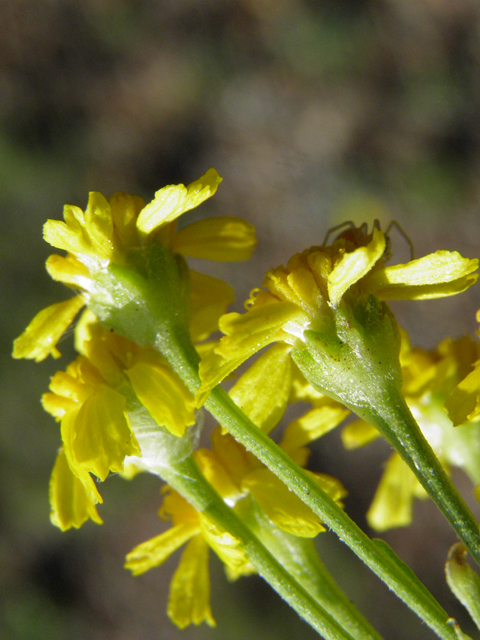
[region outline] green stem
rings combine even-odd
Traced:
[[[320,517],[357,556],[443,640],[457,640],[457,636],[452,626],[447,623],[449,616],[411,571],[397,558],[392,558],[393,552],[386,553],[385,548],[369,538],[330,497],[316,484],[312,478],[263,432],[245,416],[221,387],[217,385],[204,405],[229,432],[239,442],[262,462]],[[198,372],[199,357],[189,340],[172,332],[163,332],[157,335],[156,348],[160,350],[184,381],[193,394],[201,384]]]
[[[431,498],[432,498],[476,561],[480,566],[480,529],[477,521],[442,466],[411,413],[402,395],[395,388],[385,393],[385,405],[377,405],[369,411],[364,411],[362,416],[378,428],[382,434],[408,465]]]
[[[326,640],[377,640],[379,636],[365,632],[361,635],[353,637],[316,601],[274,557],[264,546],[253,533],[225,503],[203,476],[191,456],[178,463],[169,471],[162,466],[161,473],[162,477],[189,502],[197,511],[210,519],[221,528],[227,531],[238,540],[250,561],[254,565],[258,572],[301,617],[305,620]]]
[[[260,509],[256,507],[251,526],[263,544],[272,552],[275,557],[316,600],[338,621],[342,621],[342,626],[355,638],[371,637],[377,639],[381,638],[351,602],[332,577],[319,557],[312,539],[298,537],[281,530],[277,527],[273,528],[271,523]]]

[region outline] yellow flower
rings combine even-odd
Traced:
[[[88,517],[101,522],[93,504],[102,501],[91,474],[103,481],[110,472],[122,472],[126,457],[140,457],[149,451],[140,451],[139,440],[142,432],[137,430],[129,413],[143,405],[156,422],[178,437],[184,434],[186,427],[195,423],[193,398],[162,357],[153,350],[143,348],[101,327],[90,312],[86,312],[76,330],[76,345],[81,354],[65,371],[56,373],[51,379],[50,390],[42,399],[44,408],[61,422],[61,432],[63,447],[51,478],[50,492],[53,522],[63,529],[81,525]],[[160,456],[162,452],[156,451],[155,456]]]
[[[207,521],[176,492],[166,487],[167,493],[160,511],[162,517],[171,517],[173,526],[162,534],[137,546],[127,556],[126,568],[130,569],[134,575],[138,575],[150,569],[161,565],[170,555],[184,544],[188,543],[171,583],[169,600],[167,612],[170,618],[182,629],[192,623],[197,625],[204,621],[211,626],[216,626],[210,607],[210,582],[208,568],[208,544],[203,534],[203,526],[208,533],[209,529]]]
[[[463,371],[463,375],[461,375],[461,380],[446,400],[445,406],[455,426],[474,420],[480,416],[480,360],[477,361],[472,369]],[[480,309],[477,313],[477,321],[480,322]],[[476,333],[480,336],[480,328]]]
[[[476,484],[480,483],[480,421],[469,422],[456,430],[443,409],[445,399],[472,368],[480,356],[480,346],[467,336],[456,340],[446,339],[431,351],[411,347],[406,333],[402,331],[402,346],[400,356],[403,381],[402,391],[409,407],[424,435],[447,470],[451,466],[462,468]],[[412,472],[395,452],[389,459],[372,503],[367,514],[367,519],[371,527],[379,531],[411,524],[413,501],[415,497],[426,499],[427,495]],[[358,420],[346,426],[342,433],[343,444],[350,449],[364,445],[381,435],[374,427],[363,420]],[[467,421],[466,414],[463,422]]]
[[[304,467],[308,459],[309,451],[304,445],[341,423],[348,413],[341,405],[304,386],[302,395],[298,387],[299,371],[291,360],[287,345],[280,343],[261,355],[256,361],[239,379],[228,393],[242,410],[260,429],[269,434],[281,419],[289,402],[301,399],[314,403],[314,408],[287,426],[279,445],[296,461]],[[251,496],[274,525],[287,532],[299,537],[313,537],[324,529],[317,516],[270,471],[231,436],[217,428],[212,435],[212,452],[202,449],[196,454],[208,479],[223,496],[233,504],[247,496]],[[308,472],[323,489],[339,502],[346,494],[340,482],[330,476]]]
[[[47,261],[46,267],[51,277],[80,292],[78,296],[68,301],[50,306],[37,314],[22,335],[15,341],[13,355],[17,358],[32,358],[39,361],[50,355],[57,358],[60,354],[56,345],[81,308],[99,293],[98,277],[112,265],[125,265],[136,250],[141,250],[158,241],[170,252],[187,257],[226,261],[247,260],[255,247],[254,228],[241,219],[221,217],[196,222],[177,231],[177,219],[184,213],[198,206],[215,193],[221,178],[214,169],[209,169],[203,176],[189,185],[173,185],[165,187],[157,192],[153,201],[146,205],[141,197],[116,192],[108,202],[100,193],[91,192],[85,213],[77,206],[66,205],[64,209],[64,221],[48,220],[44,227],[44,239],[56,248],[67,251],[67,256],[51,255]],[[194,341],[203,339],[216,329],[219,316],[233,300],[233,292],[228,285],[215,278],[192,272],[190,274],[191,333]]]
[[[238,543],[228,532],[219,530],[209,519],[199,513],[174,491],[167,488],[168,493],[160,511],[161,516],[170,515],[173,527],[158,536],[141,544],[128,554],[126,566],[136,575],[160,565],[183,544],[188,543],[171,583],[168,611],[170,617],[181,629],[189,624],[214,623],[210,607],[210,590],[208,572],[208,547],[212,548],[224,563],[227,575],[230,580],[256,572]],[[212,449],[201,448],[194,454],[201,471],[227,504],[237,510],[245,521],[252,525],[252,519],[256,520],[256,511],[252,499],[268,518],[253,523],[255,530],[266,526],[275,533],[276,527],[298,537],[311,538],[324,529],[317,516],[250,453],[218,426],[212,434]],[[258,360],[238,381],[230,392],[233,399],[261,429],[268,433],[274,428],[282,416],[291,393],[292,381],[292,363],[282,356],[283,345],[279,345]],[[299,426],[299,421],[295,421],[286,430],[281,446],[288,442],[287,447],[294,457],[306,459],[304,444],[311,439],[308,430]],[[321,487],[338,502],[346,495],[340,482],[323,474],[311,474]],[[317,424],[322,423],[325,429],[332,428],[345,417],[346,411],[330,401],[329,407],[325,403],[323,422],[317,418]],[[259,389],[259,380],[265,381]],[[252,397],[252,389],[257,392]]]
[[[367,234],[366,225],[346,229],[331,245],[314,247],[292,257],[286,267],[281,266],[268,272],[263,283],[264,290],[254,289],[246,305],[246,314],[230,313],[220,319],[220,327],[225,335],[218,344],[202,361],[200,373],[203,382],[197,398],[199,404],[203,403],[213,387],[253,354],[273,342],[284,342],[291,349],[306,349],[306,332],[327,333],[334,323],[337,311],[373,296],[378,300],[425,299],[453,295],[466,289],[476,281],[478,276],[472,273],[478,266],[478,260],[465,259],[456,252],[439,251],[406,264],[386,266],[388,239],[375,223],[372,233]]]

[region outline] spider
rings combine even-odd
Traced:
[[[353,221],[349,220],[333,227],[327,232],[322,246],[326,246],[329,238],[334,232],[344,229],[334,240],[342,238],[352,243],[356,246],[362,245],[366,236],[370,238],[372,234],[368,234],[368,223],[362,223],[358,228]],[[386,241],[384,256],[387,261],[391,258],[391,240],[388,232],[395,226],[408,245],[410,250],[410,259],[414,260],[414,246],[412,241],[397,221],[392,220],[389,224],[384,233]],[[374,228],[381,230],[379,219],[375,219],[373,224],[372,233]]]

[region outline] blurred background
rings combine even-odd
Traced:
[[[237,289],[237,309],[268,268],[287,261],[292,253],[322,242],[329,227],[349,219],[358,223],[397,220],[415,244],[417,257],[438,249],[456,249],[470,257],[479,256],[480,136],[480,4],[475,0],[42,0],[0,0],[0,132],[1,374],[0,399],[3,415],[0,431],[0,638],[7,640],[151,640],[220,640],[318,638],[258,577],[228,584],[217,558],[212,558],[212,607],[219,626],[177,630],[165,616],[169,580],[179,557],[136,579],[123,569],[124,555],[135,545],[159,533],[165,525],[155,515],[160,503],[160,481],[143,475],[129,483],[113,476],[102,485],[104,526],[87,523],[80,531],[60,532],[49,521],[48,480],[60,440],[58,426],[38,402],[52,374],[74,357],[69,338],[62,343],[63,360],[37,363],[10,360],[11,343],[38,310],[69,295],[43,271],[51,248],[42,241],[42,225],[47,218],[61,218],[64,203],[86,206],[88,190],[99,190],[107,197],[117,190],[141,194],[148,202],[164,184],[191,182],[213,165],[225,179],[214,198],[189,215],[189,220],[218,215],[243,216],[257,227],[259,239],[257,254],[247,265],[202,265],[203,270],[228,280]],[[387,640],[435,638],[328,532],[318,537],[320,554],[344,588]],[[443,562],[454,537],[430,503],[416,504],[414,528],[390,532],[384,536],[468,632],[475,633],[444,585]],[[364,518],[389,451],[381,441],[362,451],[344,452],[336,431],[316,444],[310,467],[339,476],[350,492],[345,509],[368,531]],[[416,345],[432,348],[442,338],[476,331],[477,287],[450,300],[395,305],[396,315]],[[397,261],[409,259],[408,243],[396,231],[391,232]],[[453,476],[478,516],[471,485],[460,472]]]

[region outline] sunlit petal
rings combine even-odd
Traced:
[[[125,413],[125,397],[105,385],[96,390],[81,406],[72,423],[68,418],[68,413],[62,420],[62,441],[71,443],[71,451],[67,450],[67,456],[74,458],[77,464],[104,480],[110,471],[114,472],[122,469],[125,456],[140,454],[140,450],[131,429]]]
[[[22,334],[14,342],[13,357],[33,359],[38,362],[43,360],[50,355],[57,359],[61,355],[56,346],[62,335],[71,324],[79,311],[85,303],[81,295],[62,302],[53,304],[39,312],[33,319]]]
[[[365,445],[377,438],[380,437],[379,431],[369,423],[361,419],[358,419],[347,425],[342,431],[341,435],[343,444],[346,449],[354,449]]]
[[[187,211],[198,206],[205,200],[213,195],[222,179],[214,169],[209,169],[203,176],[186,187],[182,185],[170,185],[156,192],[154,200],[145,206],[139,215],[137,221],[137,229],[144,235],[148,236],[162,226],[174,220]]]
[[[257,359],[253,365],[241,376],[229,393],[232,399],[257,426],[268,433],[274,428],[283,415],[289,398],[291,385],[291,374],[292,364],[289,345],[280,343],[269,349]]]
[[[126,557],[126,561],[125,568],[129,569],[133,575],[139,575],[151,569],[159,566],[175,551],[191,538],[199,532],[199,524],[188,524],[182,524],[173,527],[161,534],[135,547]]]
[[[97,489],[93,486],[93,491],[87,493],[83,483],[73,474],[68,465],[64,451],[60,449],[51,475],[49,493],[51,510],[50,515],[52,523],[63,531],[67,530],[72,527],[79,528],[86,520],[90,519],[99,524],[103,522],[99,515],[95,506],[95,502],[102,502],[99,494],[97,500],[92,500],[91,493]],[[94,486],[93,479],[89,479]]]
[[[210,583],[208,565],[209,548],[201,536],[197,535],[190,540],[183,553],[178,567],[171,581],[167,612],[169,617],[178,627],[182,629],[191,624],[198,625],[205,621],[209,626],[216,626],[210,607]]]
[[[256,244],[255,231],[254,227],[242,219],[233,217],[220,217],[201,220],[186,226],[177,233],[174,242],[173,250],[187,257],[208,259],[219,261],[242,261],[250,258]]]
[[[247,475],[244,479],[242,485],[248,489],[269,519],[280,528],[300,537],[314,537],[324,529],[317,515],[307,506],[282,482],[271,472],[267,469],[261,468]]]
[[[469,275],[478,268],[478,260],[463,258],[459,253],[441,250],[408,263],[390,266],[372,272],[365,281],[365,291],[385,300],[400,299],[424,299],[440,297],[460,293],[473,284],[477,279],[477,275]]]
[[[234,301],[234,293],[231,286],[219,279],[190,270],[190,300],[191,308],[190,331],[193,342],[203,340],[209,336],[218,329],[219,318],[226,312],[228,305]]]
[[[144,363],[137,363],[126,372],[139,399],[148,410],[157,423],[164,426],[175,435],[180,436],[184,434],[186,427],[195,424],[194,403],[193,398],[180,380],[168,367],[154,366]]]
[[[413,497],[426,496],[414,474],[403,461],[398,454],[394,453],[388,462],[372,503],[367,514],[367,519],[370,526],[380,532],[395,527],[408,526],[412,520]]]
[[[341,405],[332,403],[332,404],[314,408],[287,426],[281,444],[282,448],[291,455],[297,449],[302,447],[312,441],[321,437],[339,425],[349,414],[349,410],[342,407]]]
[[[374,227],[372,241],[366,246],[360,247],[351,252],[344,253],[339,262],[337,263],[328,277],[328,292],[331,304],[336,307],[347,290],[372,270],[376,262],[381,258],[385,251],[386,243],[384,233]]]

